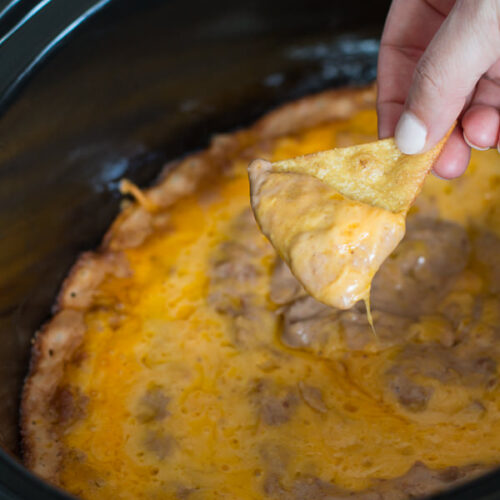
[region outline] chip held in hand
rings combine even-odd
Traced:
[[[406,155],[400,152],[392,138],[346,148],[338,148],[273,163],[263,160],[254,160],[249,167],[251,204],[259,226],[297,278],[311,295],[325,304],[347,310],[360,300],[368,302],[371,282],[376,271],[404,237],[406,214],[421,189],[426,176],[442,150],[449,134],[429,152],[417,155]]]

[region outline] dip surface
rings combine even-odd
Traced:
[[[61,368],[58,388],[51,400],[63,452],[55,482],[76,495],[94,499],[163,498],[196,500],[213,499],[409,498],[447,487],[500,463],[500,390],[498,374],[500,351],[500,176],[498,152],[474,152],[468,173],[451,183],[430,176],[408,218],[406,236],[374,277],[371,299],[374,323],[379,339],[373,337],[362,303],[347,311],[330,308],[307,295],[260,232],[250,210],[247,174],[249,154],[234,159],[216,179],[175,203],[143,242],[119,252],[126,272],[109,273],[92,291],[92,305],[83,312],[81,342]],[[352,118],[316,126],[261,144],[251,155],[273,161],[374,139],[377,130],[374,110],[357,112]]]

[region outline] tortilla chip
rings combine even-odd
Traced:
[[[327,184],[310,175],[269,172],[270,162],[256,161],[251,165],[250,174],[252,193],[252,206],[260,227],[308,293],[323,303],[342,309],[348,309],[361,299],[368,299],[371,281],[376,271],[388,255],[393,251],[404,235],[405,227],[405,216],[347,198]]]
[[[371,281],[379,267],[404,237],[406,213],[420,190],[426,176],[443,147],[446,137],[435,148],[424,154],[409,156],[400,152],[393,138],[352,147],[335,149],[273,163],[257,159],[249,167],[252,208],[261,229],[307,291],[318,300],[328,305],[344,309],[351,308],[358,300],[365,300],[368,305]]]
[[[326,183],[348,198],[382,208],[395,213],[406,213],[420,191],[426,176],[439,155],[451,131],[451,129],[444,139],[428,152],[416,155],[404,155],[397,147],[393,138],[381,140],[370,143],[344,148],[339,148],[272,163],[271,172],[290,172],[311,175]]]

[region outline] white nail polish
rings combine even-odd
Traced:
[[[421,152],[425,146],[427,135],[427,129],[423,122],[415,116],[412,112],[407,111],[402,114],[395,131],[395,137],[396,143],[401,152],[408,154],[416,154]]]
[[[465,134],[465,131],[463,134],[464,141],[468,144],[467,145],[473,149],[480,151],[484,151],[489,149],[489,147],[480,147],[475,145],[471,143]]]

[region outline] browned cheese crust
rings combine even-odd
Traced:
[[[131,203],[124,207],[106,234],[98,251],[82,254],[64,282],[54,307],[52,319],[34,335],[31,363],[22,396],[20,421],[24,462],[34,472],[53,483],[58,484],[60,464],[64,454],[58,431],[61,412],[56,409],[55,398],[60,402],[61,382],[65,365],[79,355],[78,350],[86,331],[84,320],[85,312],[92,308],[96,291],[106,275],[125,276],[130,272],[122,253],[125,249],[139,246],[148,236],[163,225],[169,208],[181,198],[194,192],[203,185],[210,185],[210,178],[219,176],[230,164],[234,157],[253,159],[256,148],[264,149],[269,140],[332,120],[348,118],[361,109],[374,107],[375,87],[368,88],[333,90],[307,97],[274,110],[248,129],[229,134],[215,136],[207,150],[191,155],[180,161],[167,164],[155,186],[143,192],[148,204]]]

